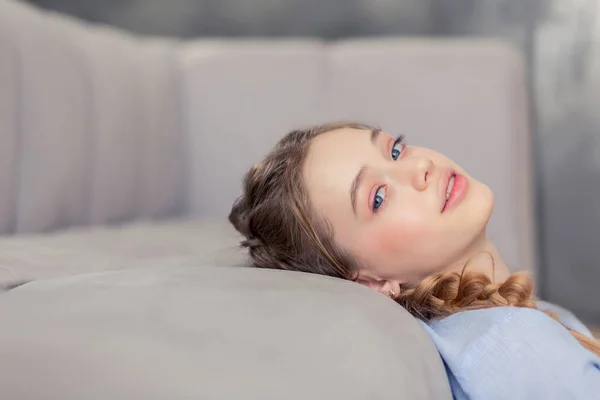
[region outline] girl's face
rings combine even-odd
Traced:
[[[409,146],[384,132],[344,128],[319,135],[313,139],[302,172],[311,203],[319,216],[326,219],[333,229],[335,242],[356,257],[360,265],[359,282],[380,288],[385,282],[416,282],[430,274],[447,270],[466,263],[471,251],[485,236],[485,229],[493,208],[493,194],[489,188],[471,177],[455,163],[441,154],[425,148]]]

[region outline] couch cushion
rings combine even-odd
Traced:
[[[91,229],[74,229],[50,235],[40,235],[22,236],[0,239],[0,287],[10,286],[29,280],[53,278],[90,272],[96,272],[156,265],[188,265],[239,266],[245,264],[246,253],[238,248],[239,236],[227,221],[173,221],[159,223],[143,222],[127,225],[111,227],[99,227]]]
[[[187,141],[188,183],[188,203],[191,214],[198,218],[215,217],[226,217],[233,201],[239,194],[242,178],[245,172],[271,149],[285,132],[294,128],[323,121],[319,117],[324,81],[324,45],[316,41],[298,39],[274,40],[214,40],[200,39],[181,46],[180,66],[182,91],[183,125]]]
[[[18,399],[285,399],[451,399],[442,361],[420,325],[398,305],[386,297],[355,283],[308,274],[246,268],[176,267],[168,266],[95,274],[34,282],[15,289],[2,296],[0,303],[0,382],[3,398]]]

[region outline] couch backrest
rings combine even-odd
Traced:
[[[144,40],[104,27],[93,27],[70,18],[39,10],[20,2],[0,0],[0,234],[37,232],[77,225],[99,224],[148,217],[161,217],[183,210],[183,150],[179,124],[178,88],[173,44],[165,40]]]
[[[438,150],[455,160],[477,178],[490,185],[496,195],[496,210],[488,230],[510,265],[517,269],[532,269],[534,265],[531,174],[532,170],[524,67],[519,54],[505,44],[488,40],[448,40],[372,39],[322,43],[311,41],[197,41],[185,45],[182,50],[184,128],[189,141],[188,152],[190,181],[189,202],[193,215],[200,217],[225,217],[241,189],[241,177],[277,140],[291,129],[329,121],[349,120],[378,125],[389,132],[406,134],[409,142]]]
[[[0,1],[0,234],[39,232],[76,225],[102,224],[144,218],[161,218],[187,211],[199,218],[224,219],[240,191],[242,174],[290,129],[335,120],[356,120],[380,126],[391,133],[404,132],[411,143],[428,146],[447,154],[495,191],[496,209],[489,231],[510,265],[520,269],[534,268],[530,136],[528,128],[523,62],[518,54],[505,44],[488,40],[429,40],[388,38],[327,43],[309,40],[201,40],[183,43],[160,39],[140,38],[106,27],[93,26],[10,0]]]

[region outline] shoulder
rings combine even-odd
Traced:
[[[491,345],[495,348],[518,349],[531,353],[539,351],[541,356],[546,348],[560,348],[560,346],[572,347],[576,350],[580,349],[587,352],[563,325],[538,309],[514,307],[494,307],[492,308],[458,313],[441,320],[432,321],[428,324],[429,334],[442,345],[456,346],[473,351],[483,348],[489,349]]]
[[[555,304],[543,301],[538,301],[537,304],[538,309],[545,311],[551,311],[557,315],[561,323],[568,327],[581,333],[589,337],[593,337],[591,332],[583,323],[583,322],[576,317],[575,314],[568,310]]]
[[[534,309],[507,307],[497,307],[488,309],[458,313],[442,320],[431,322],[425,326],[446,364],[453,387],[460,387],[471,399],[486,398],[558,398],[580,398],[587,399],[600,397],[600,359],[582,347],[576,339],[559,323],[541,311]]]
[[[458,313],[444,319],[431,321],[427,325],[434,331],[445,336],[461,338],[466,337],[473,338],[478,337],[485,333],[492,334],[497,331],[502,331],[503,333],[514,332],[530,329],[535,333],[544,329],[550,329],[553,338],[557,336],[562,337],[566,340],[571,340],[572,336],[563,325],[587,335],[591,337],[591,333],[580,320],[575,317],[570,311],[550,303],[544,302],[538,302],[538,309],[515,307],[494,307],[486,309]],[[544,311],[552,311],[559,317],[560,323],[549,316]]]

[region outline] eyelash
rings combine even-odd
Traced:
[[[380,185],[382,186],[378,186],[372,198],[372,204],[371,208],[373,213],[375,213],[379,211],[380,207],[384,204],[385,200],[385,196],[387,195],[387,191],[383,194],[383,198],[380,194],[379,197],[378,194],[381,190],[386,189],[386,185]],[[381,203],[380,201],[379,206],[376,206],[376,202],[377,197],[381,198]]]
[[[405,135],[401,134],[394,141],[392,145],[392,160],[396,161],[400,157],[402,153],[405,149],[405,145],[404,143],[405,139]],[[380,208],[385,202],[385,197],[387,194],[387,189],[382,196],[377,194],[383,189],[386,189],[385,185],[380,185],[382,186],[378,186],[376,191],[372,198],[372,204],[371,208],[374,213],[378,212]],[[394,154],[395,148],[397,144],[402,144],[402,150],[399,151],[398,155],[394,159]],[[377,207],[376,202],[377,197],[381,197],[381,201]]]
[[[392,158],[394,161],[398,159],[396,158],[395,160],[393,157],[394,148],[397,144],[401,144],[402,146],[402,151],[398,154],[398,158],[399,157],[401,153],[405,148],[405,142],[404,144],[405,139],[405,135],[401,134],[395,140],[392,145]]]

